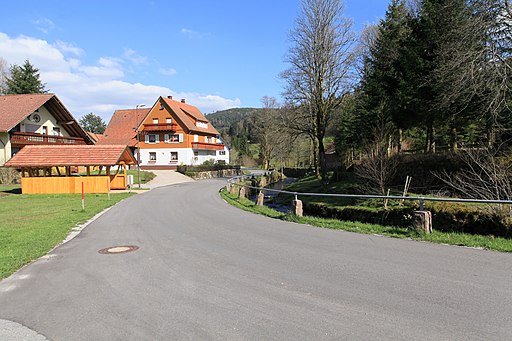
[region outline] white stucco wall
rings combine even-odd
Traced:
[[[141,166],[167,166],[188,165],[199,165],[208,160],[218,161],[219,159],[229,163],[229,150],[225,147],[226,155],[220,155],[219,151],[211,150],[212,151],[200,150],[195,153],[192,148],[157,148],[153,149],[141,149]],[[171,162],[171,152],[178,152],[178,160],[175,162]],[[154,162],[150,162],[150,153],[152,152],[156,153],[156,159]],[[137,151],[135,151],[135,157],[137,160]]]
[[[53,135],[53,128],[60,128],[60,136],[70,136],[66,130],[63,125],[57,124],[57,119],[51,115],[49,111],[43,106],[38,109],[38,111],[34,113],[40,115],[40,122],[35,122],[26,118],[20,122],[20,131],[25,132],[29,131],[28,127],[31,125],[33,126],[37,125],[39,127],[33,132],[43,134],[43,126],[46,126],[48,130],[48,135]],[[32,114],[29,116],[32,117]]]
[[[10,159],[11,155],[11,145],[9,139],[9,134],[7,133],[0,133],[0,166],[2,166]]]

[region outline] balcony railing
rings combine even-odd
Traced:
[[[44,135],[35,133],[31,133],[13,132],[10,138],[11,144],[16,145],[39,145],[37,144],[46,145],[60,144],[67,145],[85,145],[86,143],[83,138],[73,137],[54,136],[50,135]]]
[[[193,142],[192,145],[192,149],[199,150],[224,150],[224,144],[209,143],[197,142]]]
[[[170,123],[158,123],[154,124],[144,124],[144,126],[143,131],[150,132],[169,131],[176,131],[177,125],[178,124]]]

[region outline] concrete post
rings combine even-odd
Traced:
[[[239,198],[246,198],[246,189],[243,185],[242,187],[241,185],[239,193]]]
[[[426,234],[432,233],[432,215],[430,211],[415,211],[414,214],[414,228],[419,232],[428,233]]]
[[[260,191],[257,198],[257,206],[264,206],[264,194]]]
[[[294,200],[293,201],[293,205],[295,209],[295,215],[302,217],[303,215],[303,205],[301,200],[296,199]]]

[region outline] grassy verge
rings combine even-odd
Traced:
[[[496,238],[488,236],[475,235],[459,233],[451,233],[435,231],[431,234],[423,234],[411,229],[396,227],[362,223],[319,218],[315,217],[298,217],[294,215],[281,213],[266,207],[259,207],[253,202],[247,199],[241,199],[223,189],[221,192],[221,197],[232,205],[247,211],[264,215],[270,217],[303,224],[307,224],[318,227],[341,230],[365,234],[377,234],[395,238],[406,238],[414,240],[453,245],[484,248],[486,249],[504,252],[512,252],[512,240],[503,238]]]
[[[73,227],[86,221],[106,208],[133,194],[129,193],[110,194],[111,199],[109,201],[106,194],[89,194],[85,196],[85,210],[81,210],[81,195],[64,194],[46,195],[7,195],[0,198],[0,279],[5,278],[23,266],[45,254],[64,239]]]

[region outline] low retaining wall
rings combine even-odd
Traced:
[[[197,180],[206,179],[217,178],[232,177],[237,176],[242,174],[241,170],[239,169],[226,169],[224,170],[207,171],[199,172],[186,172],[185,175],[189,176],[194,179]]]

